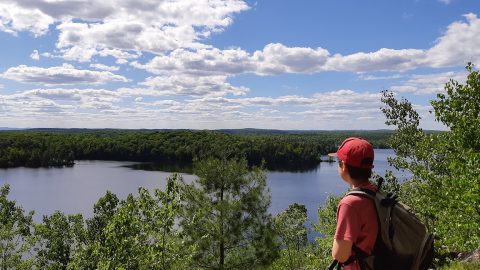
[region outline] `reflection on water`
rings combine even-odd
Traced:
[[[35,221],[40,223],[42,215],[51,214],[57,209],[68,214],[81,213],[87,217],[92,216],[94,203],[109,190],[118,195],[119,198],[125,198],[130,193],[136,193],[139,186],[149,189],[159,188],[164,189],[166,182],[166,178],[174,171],[180,172],[188,183],[196,177],[191,174],[191,167],[180,165],[175,166],[146,163],[141,164],[130,162],[106,161],[77,161],[74,167],[54,168],[20,168],[0,169],[0,185],[9,184],[11,188],[10,197],[16,200],[26,211],[35,210]],[[296,171],[297,172],[272,170],[267,171],[267,183],[271,193],[271,205],[269,210],[272,214],[276,214],[286,209],[290,204],[297,203],[306,205],[310,222],[317,222],[317,208],[322,205],[329,194],[340,195],[347,191],[347,186],[338,176],[336,163],[322,162],[314,168]],[[393,154],[393,150],[376,150],[375,171],[381,174],[388,168],[386,157]]]
[[[123,166],[129,168],[136,170],[155,171],[172,172],[176,172],[189,174],[193,174],[193,164],[188,162],[170,163],[163,163],[145,162],[137,163],[125,165]],[[320,162],[291,162],[286,164],[273,164],[265,163],[264,165],[265,169],[269,171],[284,172],[299,172],[301,173],[305,172],[314,171],[319,168]],[[326,160],[322,163],[330,163],[331,161]],[[259,166],[254,164],[253,166]]]
[[[171,173],[176,172],[186,174],[192,174],[193,172],[193,165],[190,163],[180,163],[176,164],[160,163],[152,163],[146,162],[144,163],[138,163],[126,165],[123,165],[124,167],[129,168],[135,170],[152,171],[173,172]]]

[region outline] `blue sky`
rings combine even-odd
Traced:
[[[181,128],[204,129],[235,128],[309,129],[386,129],[381,111],[380,90],[388,89],[410,100],[423,118],[422,127],[429,129],[442,129],[429,112],[429,101],[442,91],[449,78],[464,82],[466,74],[464,67],[467,62],[480,63],[480,6],[478,1],[456,0],[354,1],[306,1],[267,0],[261,1],[221,0],[136,1],[132,0],[78,1],[74,0],[50,1],[0,0],[0,127],[108,128]]]

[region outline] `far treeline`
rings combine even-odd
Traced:
[[[195,158],[215,157],[220,158],[246,158],[249,165],[259,165],[264,161],[267,168],[272,169],[297,170],[315,168],[321,160],[321,156],[336,150],[340,142],[348,136],[357,136],[367,139],[377,148],[388,148],[387,140],[394,132],[389,130],[373,131],[284,131],[251,129],[235,130],[204,131],[186,130],[122,130],[56,129],[34,129],[19,131],[6,131],[0,132],[0,168],[23,166],[31,167],[72,166],[75,160],[107,160],[153,162],[169,164],[180,164],[191,165]]]

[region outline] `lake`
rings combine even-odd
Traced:
[[[0,169],[0,185],[9,184],[11,188],[9,198],[17,201],[26,211],[35,210],[34,222],[41,222],[43,215],[51,214],[56,210],[69,214],[81,213],[86,217],[92,217],[94,203],[109,190],[116,194],[120,198],[125,198],[130,193],[136,194],[139,186],[150,189],[157,188],[164,189],[169,172],[138,170],[127,167],[134,165],[134,162],[103,161],[76,161],[75,166],[60,168],[20,168]],[[306,205],[310,222],[317,222],[317,208],[322,205],[329,194],[339,195],[347,191],[347,186],[337,174],[337,162],[331,163],[323,162],[314,170],[299,172],[281,172],[271,171],[267,172],[267,181],[271,194],[271,200],[270,213],[276,214],[286,209],[290,204],[297,203]],[[375,171],[381,175],[389,168],[386,159],[395,153],[390,149],[375,149]],[[194,180],[195,176],[187,174],[182,174],[187,183]]]

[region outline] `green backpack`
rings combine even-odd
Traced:
[[[367,189],[354,189],[347,193],[346,196],[360,196],[368,198],[374,201],[376,207],[379,225],[379,231],[372,254],[368,255],[353,244],[353,249],[356,255],[343,264],[344,265],[357,260],[362,270],[366,269],[385,270],[424,270],[428,269],[433,259],[434,250],[433,241],[433,235],[428,232],[425,226],[415,215],[411,213],[409,207],[396,200],[396,196],[390,193],[386,194],[380,190],[383,179],[380,177],[377,193]],[[333,262],[329,269],[333,269],[337,263]]]

